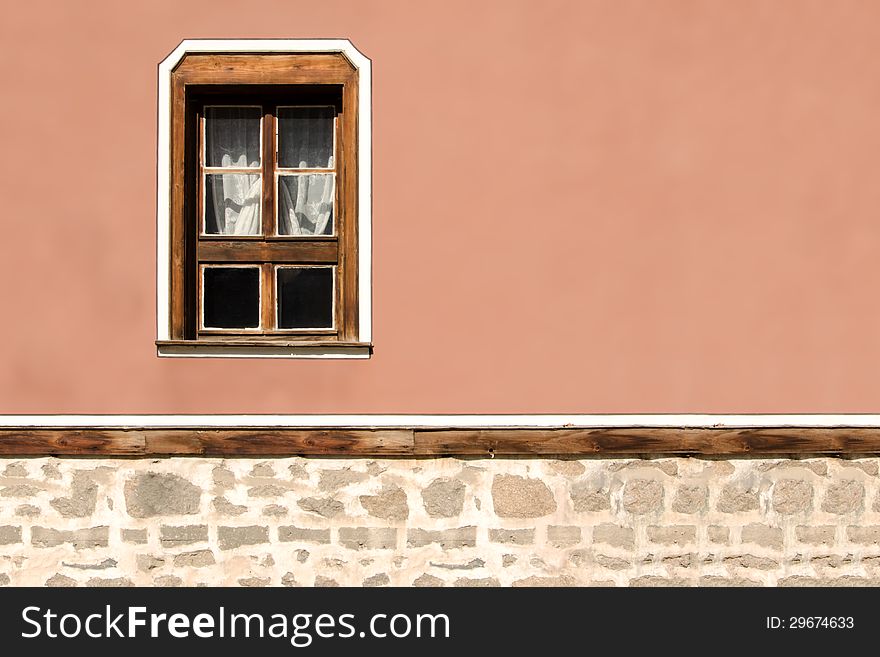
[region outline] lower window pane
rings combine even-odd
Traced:
[[[260,323],[260,269],[256,267],[204,267],[202,302],[204,328],[258,328]]]
[[[334,271],[332,267],[278,267],[277,274],[278,327],[283,329],[300,328],[333,328],[333,305]]]

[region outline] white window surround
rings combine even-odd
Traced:
[[[358,340],[366,345],[372,342],[371,192],[372,188],[371,83],[371,61],[346,39],[186,39],[160,63],[158,71],[157,224],[157,341],[170,340],[170,167],[171,127],[170,122],[171,72],[187,53],[225,53],[236,52],[259,53],[342,53],[358,71],[358,318]],[[316,358],[369,359],[371,349],[367,346],[311,346],[306,344],[293,346],[271,345],[243,348],[238,346],[194,345],[161,345],[157,347],[157,355],[175,357]]]

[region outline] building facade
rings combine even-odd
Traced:
[[[160,2],[134,7],[101,1],[17,6],[0,27],[4,202],[3,321],[0,332],[0,585],[745,585],[874,584],[880,562],[880,420],[875,381],[880,358],[880,310],[871,298],[878,278],[878,11],[872,3],[549,2],[268,2],[260,11],[242,3]]]

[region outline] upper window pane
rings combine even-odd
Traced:
[[[205,174],[205,195],[204,199],[205,217],[204,230],[205,234],[235,235],[260,235],[262,230],[261,219],[261,176],[257,174]]]
[[[333,211],[335,192],[335,174],[295,174],[278,176],[278,222],[277,231],[279,235],[333,235]]]
[[[212,167],[258,168],[261,163],[261,107],[210,106],[205,108],[205,166]]]
[[[287,168],[333,168],[335,108],[320,106],[316,107],[278,107],[278,148],[279,166]]]

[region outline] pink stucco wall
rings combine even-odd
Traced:
[[[0,175],[3,207],[0,270],[0,413],[264,412],[880,412],[880,5],[874,2],[652,1],[513,2],[233,1],[67,2],[17,2],[0,20]],[[374,62],[374,357],[354,362],[158,359],[155,354],[155,203],[156,65],[185,37],[348,37]]]

